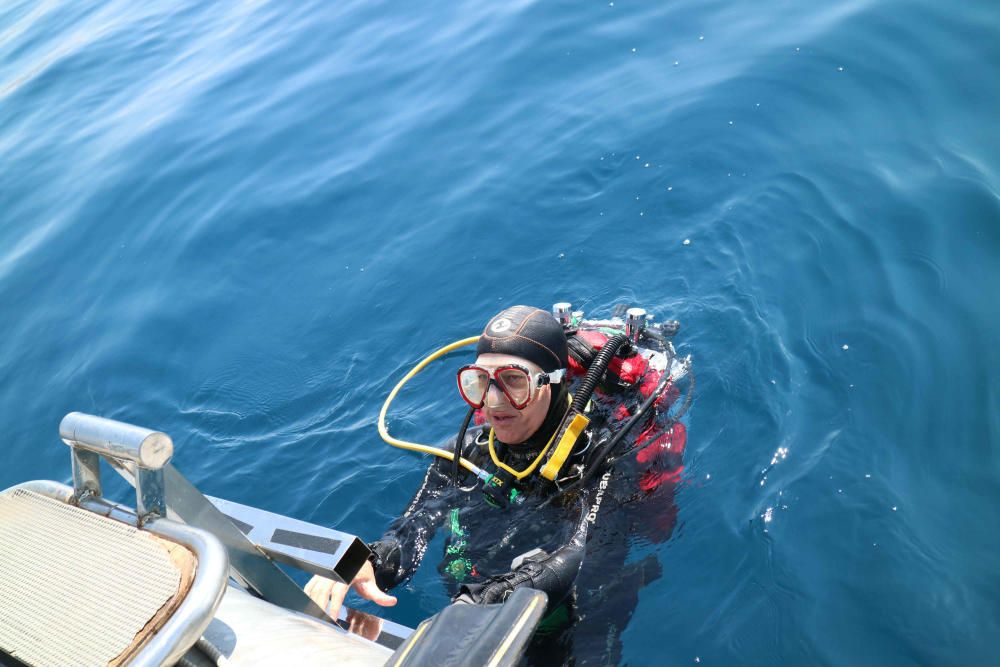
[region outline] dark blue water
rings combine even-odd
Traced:
[[[82,410],[165,430],[175,438],[177,466],[205,492],[376,537],[410,497],[426,461],[383,445],[372,424],[388,388],[416,359],[443,343],[475,333],[501,306],[569,300],[596,316],[626,302],[684,322],[677,346],[694,357],[700,392],[690,412],[686,480],[677,497],[680,521],[671,541],[653,548],[665,575],[645,588],[623,639],[629,664],[982,665],[1000,661],[1000,383],[1000,131],[1000,9],[995,3],[876,0],[832,3],[707,1],[506,3],[10,1],[0,6],[0,488],[31,478],[69,479],[69,460],[56,428],[64,412]],[[444,366],[414,384],[394,410],[393,432],[433,443],[454,432],[463,411]],[[435,570],[429,565],[404,590],[390,617],[411,626],[447,601]]]

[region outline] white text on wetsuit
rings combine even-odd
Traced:
[[[597,493],[586,519],[592,523],[596,523],[597,517],[605,490],[607,489],[611,473],[609,470],[601,478],[598,487]]]

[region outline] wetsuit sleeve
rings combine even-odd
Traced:
[[[422,483],[404,513],[394,521],[380,539],[369,545],[372,550],[376,581],[381,589],[389,590],[411,576],[420,564],[428,545],[437,529],[443,523],[448,511],[448,504],[444,497],[451,483],[447,469],[450,462],[436,457],[429,467]]]
[[[551,554],[540,553],[536,556],[527,558],[514,570],[503,575],[492,577],[487,583],[463,585],[456,599],[486,604],[504,601],[515,588],[528,587],[545,592],[548,597],[549,609],[553,609],[569,595],[583,562],[590,520],[596,520],[596,514],[589,511],[591,493],[585,492],[575,505],[577,515],[575,529],[568,542]]]

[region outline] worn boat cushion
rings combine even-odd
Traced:
[[[128,660],[167,619],[183,598],[195,571],[195,558],[185,549],[129,525],[21,488],[0,493],[0,650],[34,667],[77,665],[118,665]]]

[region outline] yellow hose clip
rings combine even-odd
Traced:
[[[590,423],[590,419],[581,413],[575,413],[564,430],[553,453],[540,472],[543,477],[551,481],[555,481],[563,466],[581,435]]]

